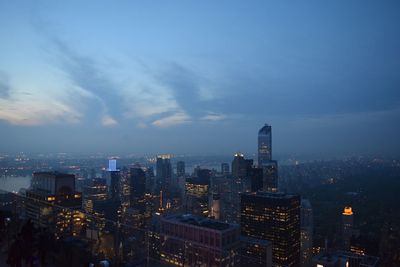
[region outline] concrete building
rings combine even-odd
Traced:
[[[176,266],[238,266],[240,259],[240,229],[239,225],[225,223],[194,215],[187,214],[185,215],[172,215],[161,218],[160,242],[161,246],[160,251],[160,260],[165,263]]]

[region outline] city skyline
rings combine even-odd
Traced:
[[[252,5],[241,3],[146,3],[137,4],[125,2],[113,6],[104,2],[68,3],[34,2],[0,3],[0,24],[8,26],[0,28],[0,34],[5,37],[0,45],[0,110],[0,152],[28,152],[113,153],[158,154],[163,153],[200,155],[211,154],[231,155],[238,150],[250,155],[257,152],[256,132],[264,122],[274,126],[274,154],[313,154],[339,156],[352,154],[397,155],[400,147],[397,136],[400,131],[400,99],[397,71],[400,66],[395,56],[400,53],[399,3],[392,1],[377,3],[372,1],[352,2],[339,1],[334,3],[311,2],[303,4],[263,3],[258,1]]]
[[[121,267],[182,266],[307,267],[400,267],[400,222],[398,210],[400,183],[400,59],[400,2],[395,0],[380,1],[364,0],[326,2],[314,0],[303,2],[261,1],[106,1],[102,0],[40,1],[0,1],[0,223],[0,266],[98,266]]]

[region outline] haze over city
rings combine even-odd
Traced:
[[[400,152],[400,4],[399,0],[309,1],[105,1],[101,0],[37,1],[0,1],[0,266],[21,267],[174,267],[400,267],[400,261]]]
[[[275,154],[320,154],[338,156],[353,154],[393,155],[399,152],[400,110],[399,71],[400,39],[400,3],[396,1],[350,1],[291,3],[254,1],[250,4],[236,1],[202,2],[180,2],[176,1],[144,3],[125,1],[118,4],[102,1],[35,2],[15,1],[1,1],[0,6],[0,111],[1,151],[8,152],[138,153],[232,154],[236,151],[256,153],[256,131],[265,123],[273,125]]]

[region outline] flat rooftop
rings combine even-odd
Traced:
[[[164,221],[177,222],[183,224],[188,224],[200,227],[202,227],[214,230],[222,231],[230,229],[238,228],[239,226],[235,224],[231,224],[222,222],[215,220],[203,217],[190,214],[185,214],[181,215],[169,215],[163,218]]]
[[[335,254],[331,253],[323,253],[316,255],[313,259],[318,261],[321,262],[330,263],[339,261],[339,256]]]
[[[343,251],[336,251],[334,252],[327,253],[325,252],[321,253],[313,257],[313,261],[323,262],[327,263],[336,262],[342,259],[345,261],[345,259],[350,258],[356,258],[360,259],[360,264],[366,265],[369,266],[377,266],[379,259],[378,257],[366,255],[359,255],[354,253]]]
[[[259,191],[255,193],[254,192],[244,193],[241,194],[244,195],[253,196],[269,198],[284,199],[289,199],[294,197],[298,197],[298,195],[293,194],[289,194],[281,192],[267,192]]]

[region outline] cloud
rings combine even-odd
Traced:
[[[56,66],[66,74],[73,87],[78,89],[77,91],[81,97],[93,99],[97,102],[97,105],[92,107],[90,113],[105,114],[110,117],[101,117],[101,123],[106,126],[111,126],[117,123],[114,117],[123,117],[127,119],[134,119],[143,121],[144,124],[148,123],[160,116],[173,112],[178,112],[182,109],[178,104],[170,89],[163,85],[156,82],[152,76],[137,67],[134,62],[119,61],[115,58],[113,61],[118,61],[118,64],[104,66],[99,60],[95,60],[92,56],[78,54],[69,44],[50,34],[49,39],[54,49],[51,51],[56,57]]]
[[[187,116],[192,121],[212,121],[223,120],[229,116],[221,113],[207,111],[216,106],[216,100],[220,100],[222,95],[218,96],[215,92],[222,85],[218,85],[216,80],[210,80],[209,77],[200,71],[195,71],[188,67],[177,62],[169,62],[162,64],[158,64],[162,67],[154,68],[142,62],[144,71],[142,77],[146,77],[146,83],[140,92],[133,97],[129,99],[131,106],[130,111],[126,113],[127,118],[138,117],[142,119],[153,119],[152,125],[166,127],[187,122]],[[165,117],[165,114],[170,114],[174,112],[174,115]]]
[[[29,95],[12,91],[8,99],[0,99],[0,119],[7,121],[12,124],[18,125],[31,126],[41,125],[47,123],[77,123],[82,119],[82,114],[72,109],[71,107],[60,101],[51,97],[37,94],[33,94]]]
[[[119,87],[110,77],[106,72],[102,70],[101,65],[92,58],[88,56],[84,56],[79,54],[70,46],[59,38],[52,36],[50,36],[52,47],[55,48],[56,63],[60,70],[64,72],[74,87],[80,88],[82,96],[95,99],[99,104],[97,107],[100,113],[111,113],[118,116],[122,113],[120,104],[123,98],[119,91]]]
[[[126,87],[132,90],[125,91],[124,105],[126,110],[124,113],[124,117],[130,119],[136,119],[147,120],[163,114],[172,112],[176,112],[180,110],[179,106],[169,91],[161,86],[156,84],[152,81],[148,81],[147,85],[142,84],[142,83],[133,87],[132,85]]]
[[[68,96],[60,94],[54,90],[40,90],[34,83],[23,81],[15,84],[11,84],[11,79],[8,73],[0,71],[0,120],[3,120],[15,125],[32,126],[42,125],[48,123],[77,123],[82,119],[82,114],[78,111],[74,109]],[[49,89],[53,89],[51,84],[42,85],[43,88]]]
[[[178,112],[174,114],[160,119],[156,120],[152,122],[152,125],[163,128],[181,124],[189,123],[191,122],[191,118],[184,112]]]
[[[199,70],[195,71],[188,67],[177,62],[169,62],[164,64],[162,68],[153,73],[156,80],[163,86],[169,89],[172,95],[176,101],[178,106],[193,117],[198,118],[204,115],[204,111],[212,107],[217,94],[213,92],[217,90],[216,81],[210,79]]]
[[[75,109],[84,111],[85,117],[88,121],[99,120],[103,126],[112,126],[118,123],[114,118],[121,118],[134,120],[136,126],[151,125],[163,127],[187,122],[187,119],[193,120],[214,121],[223,119],[225,115],[217,113],[211,115],[206,111],[212,109],[217,105],[214,100],[222,96],[217,97],[219,89],[223,87],[218,83],[218,79],[210,79],[210,70],[203,71],[174,61],[162,62],[158,58],[157,62],[145,61],[120,56],[116,53],[111,55],[112,59],[107,59],[107,54],[95,55],[90,52],[83,53],[79,48],[78,44],[66,42],[64,36],[60,36],[60,30],[56,31],[40,20],[32,23],[39,35],[45,39],[47,46],[44,50],[47,54],[48,63],[61,72],[62,80],[65,89],[70,94],[74,94],[74,105]]]
[[[143,122],[139,122],[138,124],[137,122],[137,127],[143,129],[147,128],[147,124]]]
[[[101,120],[102,125],[108,127],[114,126],[118,124],[118,123],[114,118],[109,115],[104,115]]]
[[[207,121],[218,121],[223,120],[227,118],[227,116],[223,114],[213,113],[209,113],[206,115],[201,117],[200,120]]]
[[[312,124],[316,125],[333,127],[335,126],[354,125],[354,123],[368,123],[374,121],[378,121],[382,120],[387,117],[396,117],[400,118],[400,107],[395,107],[395,108],[380,110],[373,111],[355,112],[346,113],[326,114],[318,114],[298,117],[291,121],[295,125],[299,124],[303,125],[304,124],[308,125]]]

